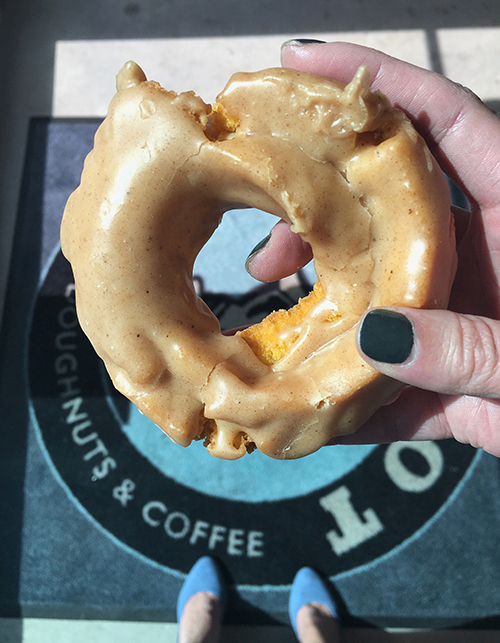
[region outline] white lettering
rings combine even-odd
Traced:
[[[212,525],[206,521],[199,519],[193,522],[186,514],[178,511],[170,513],[164,503],[159,501],[149,501],[142,509],[142,516],[144,521],[152,527],[156,528],[163,524],[164,531],[170,537],[178,540],[188,537],[189,545],[195,545],[205,540],[207,549],[212,550],[224,547],[228,554],[234,556],[260,557],[264,556],[264,533],[259,531],[251,531],[247,532],[243,529],[229,528],[216,524]]]
[[[78,323],[74,302],[74,284],[68,284],[65,289],[65,297],[69,304],[58,312],[58,324],[62,330],[55,336],[55,345],[57,349],[63,352],[57,356],[54,362],[54,370],[57,376],[63,376],[56,379],[56,383],[59,388],[59,395],[64,401],[61,405],[61,409],[66,412],[65,421],[67,425],[74,425],[71,432],[71,436],[74,443],[80,447],[92,443],[92,448],[82,455],[83,462],[88,462],[98,456],[102,456],[99,462],[93,466],[91,473],[92,481],[102,480],[112,471],[118,467],[115,459],[109,456],[109,452],[99,435],[93,428],[93,424],[87,412],[83,411],[84,400],[81,396],[81,391],[78,385],[79,377],[77,373],[78,361],[76,357],[68,351],[73,351],[77,349]]]
[[[66,330],[73,329],[78,326],[78,321],[76,313],[76,310],[74,306],[67,306],[60,310],[58,314],[58,322],[60,327]]]
[[[165,532],[171,537],[175,539],[181,539],[186,536],[190,528],[190,521],[188,517],[184,514],[180,512],[172,512],[167,518],[164,524]],[[182,522],[182,527],[180,531],[174,531],[171,526],[172,522],[176,520]]]
[[[91,451],[86,453],[83,457],[84,461],[89,461],[94,457],[99,454],[106,456],[108,456],[109,452],[100,438],[96,438],[96,447]]]
[[[111,471],[117,468],[117,463],[114,459],[110,457],[106,457],[100,464],[93,467],[92,472],[92,481],[100,480],[105,478]]]
[[[228,553],[231,555],[242,555],[243,551],[242,548],[245,543],[244,537],[245,533],[244,530],[238,529],[230,529],[229,533],[228,546]]]
[[[333,530],[329,531],[326,536],[334,552],[339,556],[348,552],[383,531],[383,526],[373,509],[366,509],[360,516],[352,505],[350,492],[346,486],[342,486],[319,500],[322,508],[333,516],[339,529],[340,534]]]
[[[264,532],[254,531],[250,531],[248,535],[247,550],[247,557],[261,557],[265,554],[262,550],[264,544],[263,541]]]
[[[64,295],[67,300],[73,303],[75,303],[75,285],[74,283],[70,283],[66,285],[65,290],[65,295]]]
[[[72,439],[78,446],[82,446],[98,438],[98,435],[95,431],[87,435],[80,435],[81,432],[88,428],[92,426],[91,422],[87,421],[74,427],[72,431]]]
[[[167,514],[167,508],[162,502],[156,501],[149,501],[143,508],[142,512],[142,516],[145,522],[151,526],[156,527],[160,525],[161,521],[152,517],[150,512],[154,509],[159,511],[163,514]]]
[[[112,494],[113,498],[119,501],[122,507],[126,507],[130,501],[134,499],[133,491],[135,490],[136,486],[134,482],[128,478],[122,480],[120,485],[116,486],[113,490]]]
[[[75,387],[74,385],[79,379],[77,375],[75,375],[57,379],[56,384],[64,389],[59,396],[64,398],[73,395],[79,395],[81,391],[80,391],[79,387]]]
[[[87,412],[79,413],[78,412],[83,401],[83,398],[77,397],[63,403],[62,408],[66,410],[70,408],[70,412],[66,419],[66,423],[70,424],[84,420],[88,418]]]
[[[75,331],[71,330],[69,331],[62,331],[57,334],[55,340],[55,345],[57,349],[63,351],[76,350],[77,344],[70,340],[75,340],[77,335]]]
[[[213,525],[212,528],[208,545],[210,550],[215,549],[217,543],[225,541],[225,534],[227,530],[226,527],[218,525]]]
[[[206,538],[209,536],[207,531],[210,526],[207,522],[198,519],[195,523],[189,542],[192,545],[196,544],[198,538]]]
[[[388,475],[396,486],[403,491],[414,493],[420,493],[427,490],[432,487],[439,478],[443,472],[444,460],[442,452],[436,443],[432,442],[414,442],[412,443],[402,442],[390,444],[385,453],[384,463],[385,469]],[[423,475],[419,475],[409,470],[404,464],[401,459],[401,454],[404,449],[412,450],[419,454],[426,460],[429,470]]]
[[[58,356],[55,361],[54,367],[56,374],[60,375],[64,375],[70,372],[75,372],[77,368],[78,364],[77,360],[72,354],[68,353],[64,353]]]
[[[94,481],[102,479],[108,475],[111,471],[117,467],[117,461],[109,457],[109,452],[103,441],[99,438],[99,434],[94,431],[86,434],[87,429],[92,429],[93,425],[86,412],[80,410],[84,399],[80,397],[76,397],[68,400],[61,405],[63,409],[69,411],[65,422],[70,425],[79,422],[72,428],[71,435],[74,442],[79,446],[83,446],[92,442],[95,443],[92,449],[83,455],[83,459],[86,463],[98,455],[104,456],[100,465],[96,465],[92,470],[92,480]]]

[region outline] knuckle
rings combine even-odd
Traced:
[[[461,380],[460,384],[463,389],[470,391],[470,394],[485,397],[500,397],[500,358],[497,343],[497,334],[492,321],[484,318],[477,317],[459,316],[458,321],[461,341],[455,343],[454,367]]]

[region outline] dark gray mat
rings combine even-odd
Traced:
[[[199,444],[185,450],[172,443],[111,388],[107,376],[76,322],[71,271],[58,250],[59,223],[66,199],[78,182],[84,157],[91,147],[97,121],[33,119],[31,126],[13,261],[1,341],[0,438],[0,615],[173,620],[176,596],[186,572],[199,556],[209,553],[219,558],[233,587],[228,620],[235,623],[285,621],[289,584],[298,568],[310,564],[332,579],[347,624],[398,626],[459,626],[492,616],[488,626],[496,625],[500,607],[498,536],[500,532],[500,473],[497,459],[453,442],[367,447],[334,447],[296,462],[276,462],[255,453],[233,464],[212,459]],[[228,247],[237,254],[239,263],[270,226],[267,216],[252,211],[230,214],[196,267],[197,279],[202,294],[227,327],[263,316],[270,308],[287,305],[307,291],[313,276],[307,269],[295,282],[260,286],[250,283]],[[225,263],[211,261],[214,255],[224,257]]]

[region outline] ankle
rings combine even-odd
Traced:
[[[298,638],[301,643],[335,643],[340,640],[338,624],[332,613],[328,607],[320,603],[313,602],[303,605],[297,613],[296,623]]]
[[[206,591],[201,591],[196,593],[187,600],[179,624],[178,643],[217,643],[220,639],[222,616],[222,607],[220,601],[212,592]]]

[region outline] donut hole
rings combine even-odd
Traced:
[[[223,334],[234,334],[236,330],[259,323],[274,311],[293,309],[297,302],[308,295],[317,279],[312,262],[297,273],[280,281],[264,284],[255,280],[245,271],[245,261],[252,248],[267,235],[277,220],[276,216],[254,208],[242,210],[232,210],[225,213],[221,224],[201,251],[196,259],[193,271],[193,279],[196,292],[219,320]]]

